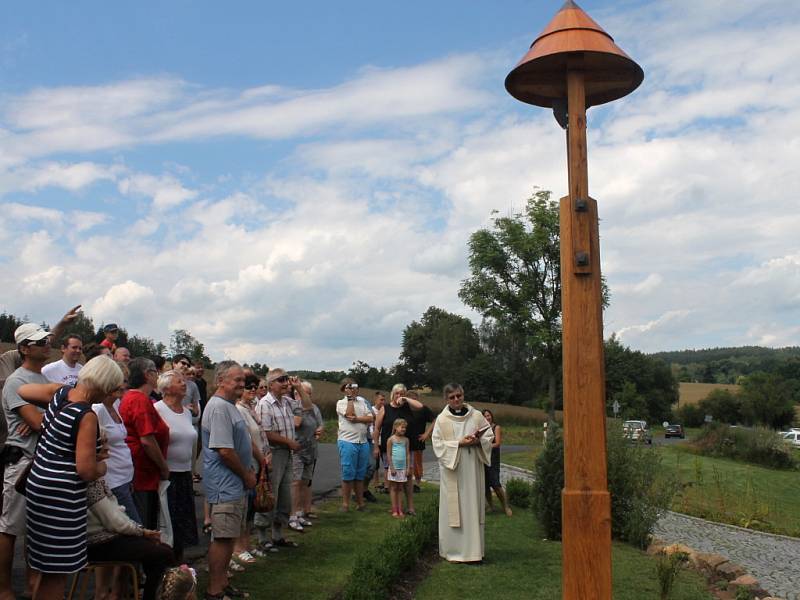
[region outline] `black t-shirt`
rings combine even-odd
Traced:
[[[423,408],[418,410],[412,410],[412,420],[408,429],[407,437],[410,439],[410,450],[415,451],[424,450],[426,446],[425,442],[418,440],[419,435],[424,434],[427,424],[435,421],[435,416],[432,410],[427,406],[423,405]]]
[[[405,404],[397,408],[393,407],[387,402],[384,406],[383,418],[380,435],[380,451],[385,454],[388,440],[392,435],[392,428],[395,420],[399,418],[405,419],[408,423],[410,429],[413,419],[413,415],[409,406]]]

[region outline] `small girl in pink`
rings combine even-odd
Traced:
[[[389,470],[386,478],[389,484],[392,507],[392,516],[396,518],[405,518],[402,506],[402,498],[407,480],[411,472],[409,441],[405,434],[408,426],[406,419],[398,418],[393,422],[392,434],[387,443],[387,457],[389,465]]]

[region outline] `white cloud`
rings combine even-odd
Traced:
[[[164,210],[173,208],[187,201],[197,197],[197,192],[184,187],[178,179],[170,175],[163,175],[158,177],[147,174],[136,174],[121,180],[118,185],[120,193],[125,195],[142,196],[152,198],[154,207],[158,210]]]

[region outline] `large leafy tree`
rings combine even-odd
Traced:
[[[210,359],[206,356],[204,345],[200,342],[188,331],[184,329],[173,330],[170,340],[169,350],[172,355],[180,353],[185,354],[193,360],[198,360],[207,365],[211,364]]]
[[[552,414],[556,406],[557,380],[561,358],[561,304],[559,226],[559,209],[549,191],[537,190],[527,201],[523,211],[510,216],[494,218],[492,227],[478,230],[471,235],[468,246],[469,254],[470,276],[463,282],[458,296],[469,306],[480,312],[486,318],[495,321],[517,334],[522,342],[521,353],[527,363],[538,359],[543,363],[547,383],[549,408]]]
[[[795,416],[794,409],[796,398],[792,384],[779,375],[763,373],[754,373],[743,380],[740,394],[742,401],[741,410],[744,421],[748,424],[760,424],[777,429],[790,426]]]
[[[414,321],[406,327],[403,333],[402,350],[396,375],[412,385],[428,385],[434,388],[439,388],[450,381],[461,380],[464,375],[464,368],[480,351],[478,336],[472,323],[469,319],[432,306],[426,310],[419,322]]]

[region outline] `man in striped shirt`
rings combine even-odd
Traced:
[[[298,377],[289,377],[285,370],[276,368],[269,371],[267,375],[268,393],[259,400],[256,411],[272,452],[271,481],[276,500],[273,512],[258,518],[256,524],[261,538],[266,536],[265,529],[267,525],[271,526],[272,543],[276,546],[296,546],[293,542],[286,541],[283,537],[282,526],[288,525],[291,511],[292,451],[300,451],[300,445],[295,439],[293,405],[293,400],[287,394],[292,387],[302,394],[306,394]],[[259,539],[263,543],[267,539]]]

